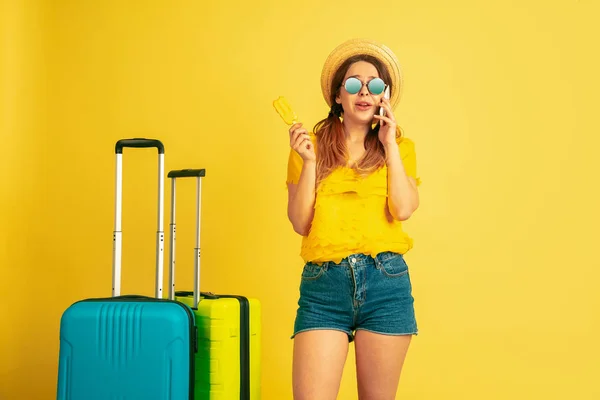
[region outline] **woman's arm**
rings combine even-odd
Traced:
[[[290,135],[290,146],[295,153],[291,153],[291,157],[296,153],[302,161],[302,165],[297,184],[292,183],[288,183],[288,218],[292,224],[295,232],[304,236],[308,235],[314,214],[316,175],[316,155],[314,145],[308,132],[302,127],[302,123],[297,123],[292,126],[289,131]]]
[[[314,214],[315,194],[316,166],[316,162],[312,160],[308,160],[303,163],[302,169],[299,180],[297,184],[288,183],[288,217],[293,226],[295,232],[301,235],[306,236],[309,232]]]
[[[412,177],[407,175],[400,155],[400,151],[396,143],[385,144],[386,159],[388,174],[388,206],[391,214],[396,220],[404,221],[410,218],[413,213],[419,206],[419,197],[416,180]]]
[[[416,180],[412,177],[407,175],[400,152],[399,145],[396,140],[397,126],[394,116],[391,109],[389,99],[381,98],[381,105],[385,110],[385,115],[381,116],[375,113],[374,118],[380,120],[380,127],[378,136],[385,149],[387,170],[388,170],[388,207],[393,218],[397,220],[404,221],[410,218],[413,213],[419,206],[419,197]]]

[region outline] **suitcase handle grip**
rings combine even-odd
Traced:
[[[168,174],[168,178],[174,178],[195,177],[205,177],[205,169],[183,169],[181,170],[174,170],[169,172]]]
[[[122,300],[141,300],[152,299],[153,301],[157,299],[154,297],[147,296],[143,295],[137,295],[129,294],[127,295],[121,295],[114,297]]]
[[[176,291],[174,296],[181,297],[190,297],[194,295],[194,291]],[[201,296],[207,299],[218,299],[221,298],[217,295],[210,292],[200,292]]]
[[[135,138],[131,139],[123,139],[116,142],[115,149],[115,154],[122,154],[123,148],[127,147],[134,148],[147,148],[156,147],[159,154],[164,154],[164,147],[163,143],[159,140],[155,139]]]

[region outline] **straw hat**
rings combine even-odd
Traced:
[[[331,82],[336,71],[345,60],[353,56],[361,54],[365,54],[378,58],[388,70],[391,77],[392,91],[390,102],[393,110],[396,107],[400,99],[403,87],[403,79],[402,70],[394,53],[387,46],[368,39],[351,39],[339,45],[331,52],[326,60],[322,70],[321,81],[321,89],[326,102],[331,107],[332,105],[329,98],[331,91]]]

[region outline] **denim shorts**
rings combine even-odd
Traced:
[[[292,338],[302,331],[330,329],[347,333],[350,342],[354,340],[354,332],[361,329],[377,333],[391,335],[417,335],[418,331],[415,316],[412,288],[407,264],[402,254],[385,252],[373,257],[362,254],[355,254],[343,259],[340,263],[326,262],[319,265],[310,262],[305,264],[301,274],[300,293]]]

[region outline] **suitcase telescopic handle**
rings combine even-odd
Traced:
[[[157,147],[159,154],[164,154],[164,147],[163,143],[159,140],[155,139],[137,138],[131,139],[123,139],[116,142],[115,149],[115,154],[122,154],[123,148],[129,147],[130,148],[146,148]]]
[[[115,145],[116,170],[115,195],[115,214],[113,238],[113,281],[112,296],[116,297],[121,295],[121,274],[122,252],[122,197],[123,193],[122,189],[123,181],[123,149],[127,147],[132,148],[149,148],[156,147],[158,151],[158,207],[157,218],[156,249],[155,298],[163,298],[163,269],[164,247],[164,231],[163,227],[164,207],[164,155],[165,149],[163,144],[159,139],[136,138],[118,140]]]
[[[200,239],[201,221],[202,179],[206,174],[206,169],[183,169],[179,170],[173,170],[168,173],[168,177],[172,179],[171,188],[171,212],[170,235],[170,271],[169,298],[174,301],[175,295],[175,254],[176,218],[175,214],[176,194],[176,178],[188,178],[193,177],[197,179],[196,211],[197,215],[196,220],[196,238],[194,252],[195,259],[194,263],[193,308],[197,307],[200,297],[200,261],[201,257],[200,248]]]

